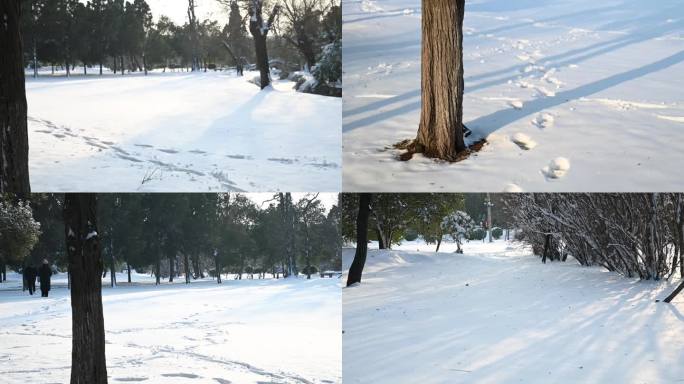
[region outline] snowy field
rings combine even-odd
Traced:
[[[227,280],[220,286],[209,280],[186,285],[181,282],[155,287],[145,275],[135,275],[132,280],[143,284],[131,286],[122,285],[114,289],[106,287],[103,291],[107,363],[109,382],[226,384],[231,383],[341,383],[341,303],[339,279]],[[3,383],[68,383],[71,359],[71,312],[69,294],[62,275],[58,275],[55,282],[57,286],[46,299],[20,291],[21,282],[16,274],[0,286],[0,371]],[[125,275],[121,274],[118,281],[125,281]]]
[[[223,191],[339,191],[341,182],[341,100],[337,98],[299,93],[292,89],[294,82],[276,80],[272,89],[261,91],[247,80],[256,77],[257,72],[245,72],[245,77],[236,77],[234,71],[197,73],[177,72],[138,74],[95,76],[96,68],[91,68],[89,76],[84,76],[78,67],[72,78],[45,76],[34,79],[27,76],[27,95],[29,111],[30,166],[32,190],[36,192],[86,191],[99,192],[172,191],[177,192]]]
[[[434,245],[407,243],[391,251],[370,250],[361,285],[343,289],[343,377],[347,383],[680,383],[684,380],[684,297],[680,296],[670,304],[653,302],[671,292],[674,284],[647,282],[626,279],[598,268],[584,268],[573,262],[544,264],[517,244],[499,241],[492,244],[477,242],[464,244],[465,255],[452,254],[455,244],[442,244],[442,253],[434,253]],[[343,253],[345,268],[352,263],[354,249],[345,249]]]
[[[390,148],[395,142],[416,137],[420,113],[420,41],[421,9],[419,0],[343,0],[344,64],[343,146],[343,187],[345,191],[449,191],[457,187],[476,192],[511,191],[682,191],[684,180],[678,176],[684,156],[684,9],[680,0],[639,1],[635,0],[467,0],[464,33],[465,96],[464,117],[467,126],[474,131],[473,139],[486,137],[489,143],[480,154],[458,164],[438,163],[418,155],[405,164],[396,160],[399,151]]]

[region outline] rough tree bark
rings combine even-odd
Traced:
[[[11,193],[26,195],[30,193],[29,179],[28,156],[27,104],[26,99],[23,54],[23,43],[20,29],[21,9],[21,1],[15,0],[3,0],[0,4],[0,17],[5,20],[0,20],[0,91],[0,194]]]
[[[464,15],[465,0],[422,0],[422,47],[421,60],[422,64],[421,77],[422,99],[421,117],[417,137],[407,148],[410,154],[402,159],[410,159],[413,153],[422,153],[428,157],[451,161],[456,161],[467,150],[464,138],[463,115],[463,93],[464,89],[462,48],[463,42],[463,35],[462,31]]]
[[[103,263],[97,230],[96,199],[95,194],[66,194],[64,206],[64,217],[66,241],[70,275],[72,316],[72,357],[71,384],[107,384],[104,323],[101,294],[101,276],[103,269]]]
[[[356,249],[354,258],[348,274],[347,286],[361,282],[362,274],[366,259],[367,254],[368,228],[368,220],[370,209],[371,194],[363,193],[359,197],[359,209],[356,222]]]
[[[262,14],[263,10],[263,0],[251,0],[248,10],[248,14],[250,15],[249,30],[253,38],[255,46],[256,62],[258,68],[260,72],[260,87],[263,89],[271,84],[268,54],[266,42],[267,36],[273,22],[278,14],[280,8],[277,4],[273,9],[269,17],[267,22],[264,22]]]

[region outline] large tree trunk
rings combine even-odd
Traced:
[[[266,44],[266,37],[258,35],[253,38],[254,39],[256,58],[256,63],[258,68],[260,72],[260,84],[261,90],[270,85],[270,70],[268,60],[268,56]]]
[[[3,0],[0,4],[0,15],[4,15],[4,30],[0,29],[0,103],[0,194],[11,193],[26,195],[30,192],[29,179],[28,156],[27,105],[26,99],[23,54],[23,44],[20,30],[21,8],[21,2]]]
[[[361,193],[359,199],[359,209],[356,222],[356,247],[355,256],[348,274],[347,286],[361,282],[362,274],[367,254],[367,243],[368,219],[370,211],[370,206],[371,194],[365,193]]]
[[[421,73],[422,93],[422,103],[420,124],[415,145],[415,152],[422,152],[425,156],[447,160],[456,160],[457,154],[466,150],[463,126],[463,93],[464,89],[462,45],[463,39],[462,29],[464,16],[465,0],[422,0],[422,69]]]
[[[101,277],[103,265],[97,231],[96,198],[95,194],[66,194],[64,208],[65,233],[71,285],[72,327],[72,357],[71,384],[107,384],[107,377],[105,350],[105,339],[101,292]]]

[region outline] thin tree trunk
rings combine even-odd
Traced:
[[[441,244],[442,240],[442,236],[441,236],[438,238],[436,250],[435,252],[439,252],[439,251]]]
[[[386,244],[385,244],[383,232],[381,230],[379,226],[377,226],[375,230],[376,232],[376,236],[378,239],[379,249],[386,249]]]
[[[186,251],[184,254],[184,260],[185,278],[186,284],[189,284],[190,282],[190,272],[189,257]]]
[[[551,235],[547,234],[545,238],[545,241],[543,253],[542,261],[545,265],[546,262],[550,246],[551,239]]]
[[[105,350],[105,339],[101,292],[101,276],[103,264],[97,231],[96,194],[66,194],[64,208],[65,233],[71,285],[72,329],[72,347],[71,384],[107,384],[107,377]]]
[[[356,221],[356,249],[354,258],[348,274],[347,286],[361,282],[362,274],[366,259],[367,253],[367,242],[368,220],[370,209],[371,194],[363,193],[359,197],[359,209]]]
[[[420,123],[414,151],[422,153],[426,156],[446,160],[456,160],[457,154],[466,150],[463,126],[463,93],[464,89],[462,48],[463,40],[462,30],[465,4],[465,0],[422,0],[422,69],[421,73],[422,93],[422,103]]]
[[[662,300],[666,303],[670,303],[683,289],[684,291],[684,280],[682,280],[682,281],[676,289],[664,300]]]
[[[131,283],[131,269],[130,265],[127,260],[127,271],[128,283]]]
[[[155,276],[156,275],[155,285],[159,285],[160,283],[160,279],[161,269],[160,262],[161,256],[159,252],[160,251],[157,251],[156,256]]]
[[[174,274],[174,257],[169,257],[169,282],[173,282]]]
[[[11,193],[26,195],[30,194],[28,159],[27,103],[26,99],[23,54],[23,44],[20,30],[21,10],[21,1],[1,1],[0,6],[0,15],[4,15],[4,31],[0,32],[0,47],[2,47],[0,57],[0,194]]]

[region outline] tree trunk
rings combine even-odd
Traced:
[[[442,236],[441,236],[438,238],[436,250],[435,252],[439,252],[439,251],[441,244],[442,240]]]
[[[220,262],[218,256],[215,256],[215,267],[217,280],[217,284],[221,284],[222,283],[220,270],[221,270]]]
[[[362,274],[367,254],[367,242],[368,220],[370,209],[371,194],[363,193],[359,197],[359,209],[356,222],[356,249],[354,258],[348,274],[347,286],[361,282]]]
[[[161,256],[158,250],[156,253],[156,257],[155,274],[156,276],[155,285],[159,285],[160,283],[160,278],[161,268],[160,264]]]
[[[545,237],[545,241],[543,253],[542,261],[545,265],[546,262],[550,246],[551,239],[551,235],[547,234]]]
[[[421,74],[422,98],[421,118],[414,151],[423,153],[427,157],[449,160],[456,160],[457,154],[466,150],[463,127],[463,93],[464,89],[462,48],[463,38],[462,30],[465,4],[465,0],[422,0],[422,69]]]
[[[11,193],[26,195],[30,193],[28,160],[27,104],[26,100],[23,55],[23,46],[20,29],[21,1],[1,1],[0,6],[0,12],[5,18],[4,22],[5,30],[0,33],[0,45],[2,51],[0,58],[0,194]]]
[[[378,239],[379,249],[386,249],[386,246],[384,240],[384,236],[380,228],[378,226],[376,229],[376,236]]]
[[[113,251],[111,252],[110,269],[110,281],[111,287],[115,287],[116,285],[116,276],[115,257]]]
[[[142,56],[144,71],[145,76],[149,75],[148,74],[148,70],[147,66],[146,57],[144,53],[143,52]]]
[[[679,285],[664,301],[666,303],[670,303],[683,289],[684,291],[684,280],[682,280],[682,281]]]
[[[131,269],[130,265],[127,260],[127,271],[128,283],[131,283]]]
[[[175,258],[173,257],[169,257],[169,282],[173,283],[174,273],[174,262]]]
[[[105,339],[101,292],[101,276],[103,264],[97,231],[96,202],[96,194],[68,194],[65,197],[64,212],[65,231],[69,269],[71,276],[72,337],[71,384],[107,384],[107,377],[105,350]]]
[[[101,61],[100,60],[99,67],[99,75],[102,76],[103,72],[103,65]]]
[[[125,72],[124,62],[124,58],[122,55],[120,58],[121,67],[120,65],[121,75],[124,76]]]
[[[185,278],[186,284],[189,284],[190,282],[190,274],[189,257],[187,253],[188,252],[184,253],[184,262]]]

